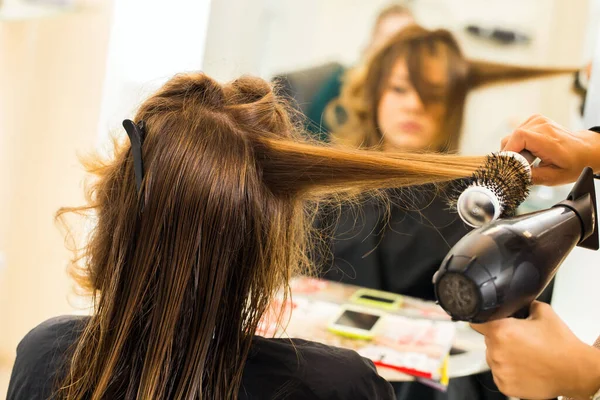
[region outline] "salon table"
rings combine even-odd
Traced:
[[[449,358],[447,374],[450,379],[478,374],[489,370],[486,360],[484,338],[463,322],[454,322],[456,331]],[[339,306],[349,303],[351,297],[360,288],[356,286],[327,281],[306,277],[298,277],[291,281],[292,297],[294,302],[304,299],[321,304],[329,304]],[[296,337],[340,347],[355,349],[355,340],[342,337],[328,331],[322,322],[318,324],[307,324],[305,320],[295,325],[292,311],[287,317],[283,314],[283,321],[280,325],[270,324],[263,325],[261,330],[257,333],[263,336],[279,336],[275,333],[281,331],[285,325],[285,335],[289,337]],[[401,305],[398,309],[386,312],[405,317],[432,320],[451,321],[449,316],[435,303],[405,296],[403,298]],[[391,382],[413,381],[415,377],[390,368],[378,366],[378,372],[382,377]],[[280,305],[272,310],[273,320],[277,320],[281,309]]]

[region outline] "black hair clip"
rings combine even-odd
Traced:
[[[134,170],[137,189],[140,191],[144,173],[142,157],[142,148],[145,138],[145,125],[143,120],[138,124],[126,118],[122,123],[130,139],[134,165]]]

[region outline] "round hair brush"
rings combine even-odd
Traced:
[[[483,166],[476,171],[470,178],[459,181],[451,188],[450,197],[450,204],[452,208],[457,210],[458,214],[465,223],[473,227],[480,227],[501,217],[504,218],[513,216],[517,208],[527,197],[532,184],[531,177],[531,164],[535,157],[526,150],[520,153],[510,152],[494,153],[488,156]]]

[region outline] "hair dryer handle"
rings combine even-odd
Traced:
[[[527,319],[529,317],[530,305],[527,306],[522,308],[516,312],[513,316],[513,318],[523,319]],[[554,399],[548,399],[551,400],[559,400],[556,398],[552,398]],[[523,400],[528,400],[526,399],[520,399]]]
[[[530,309],[530,305],[527,305],[519,310],[512,316],[513,318],[522,319],[526,319],[529,317],[530,313],[529,314]]]

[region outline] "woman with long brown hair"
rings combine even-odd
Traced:
[[[501,83],[518,82],[529,79],[576,72],[579,68],[538,68],[469,60],[464,56],[456,39],[449,31],[443,29],[429,30],[418,25],[411,25],[403,29],[390,38],[362,64],[348,71],[344,77],[340,96],[327,106],[326,119],[331,128],[333,141],[347,146],[383,150],[396,150],[442,152],[458,152],[466,99],[469,92],[484,86]]]
[[[20,343],[7,398],[106,399],[338,398],[351,399],[390,398],[392,388],[377,374],[372,363],[352,352],[305,341],[261,338],[255,335],[258,322],[277,291],[289,292],[289,280],[297,271],[307,270],[311,218],[320,200],[332,201],[349,193],[444,181],[469,175],[482,161],[476,157],[400,154],[339,149],[305,140],[292,125],[286,107],[264,80],[247,77],[222,85],[200,73],[176,76],[142,104],[130,126],[133,142],[116,145],[114,157],[106,161],[94,160],[87,165],[96,178],[89,187],[87,207],[60,209],[59,218],[68,213],[87,214],[96,222],[90,238],[75,258],[71,271],[81,287],[89,290],[94,300],[94,313],[88,317],[65,316],[48,320],[31,331]]]
[[[340,97],[329,105],[326,117],[332,129],[333,142],[356,147],[387,150],[400,148],[407,150],[456,151],[459,144],[461,124],[468,87],[469,66],[456,41],[449,31],[442,30],[430,31],[417,25],[403,28],[363,64],[349,71],[345,77]],[[342,108],[342,118],[335,112]]]
[[[407,151],[419,153],[453,154],[459,151],[466,98],[471,90],[487,85],[572,72],[576,69],[533,68],[472,61],[464,56],[456,39],[447,30],[431,30],[414,25],[405,28],[390,39],[363,64],[349,71],[345,77],[340,97],[328,106],[327,117],[332,130],[332,142],[341,146],[388,152]],[[324,212],[317,225],[331,229],[330,253],[320,262],[323,276],[328,279],[435,301],[432,278],[449,249],[470,230],[455,213],[450,212],[440,185],[426,185],[409,189],[391,190],[393,199],[401,195],[404,201],[392,207],[373,199],[363,202],[359,210],[355,205],[341,208],[341,212]],[[460,398],[487,399],[502,399],[506,396],[479,387],[479,380],[486,380],[493,386],[490,374],[468,383],[451,381],[449,399],[458,391]],[[405,385],[398,390],[400,399],[425,398],[442,398],[443,395],[423,386]]]

